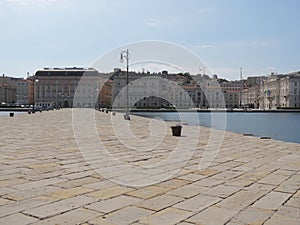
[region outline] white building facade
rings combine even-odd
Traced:
[[[261,109],[266,109],[289,108],[300,108],[300,71],[298,72],[290,73],[288,74],[272,75],[268,77],[261,83],[259,103]]]
[[[181,108],[192,108],[196,107],[194,101],[194,100],[199,98],[199,92],[200,91],[196,92],[194,86],[181,85],[176,82],[169,79],[165,78],[159,74],[141,73],[130,72],[128,78],[129,85],[128,86],[128,104],[130,108],[174,108],[172,107]],[[126,72],[120,70],[115,73],[113,80],[113,107],[120,108],[125,108],[127,104],[127,76]]]

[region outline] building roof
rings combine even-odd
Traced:
[[[94,76],[98,76],[100,75],[98,71],[96,69],[90,68],[83,68],[74,67],[70,68],[45,68],[42,70],[38,70],[35,74],[35,76],[80,76],[80,77],[84,75]]]

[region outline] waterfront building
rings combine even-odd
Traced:
[[[6,84],[0,84],[0,103],[9,103],[7,104],[15,103],[16,101],[16,89]]]
[[[204,94],[201,87],[197,84],[192,84],[188,85],[185,85],[181,86],[186,93],[187,93],[189,97],[192,101],[194,105],[194,107],[199,108],[204,107],[205,105],[205,101]]]
[[[234,108],[242,107],[266,109],[289,108],[296,108],[300,107],[300,71],[286,74],[272,74],[266,77],[249,77],[245,80],[228,81],[224,79],[220,79],[216,74],[211,77],[205,74],[193,76],[188,73],[183,73],[171,74],[167,71],[163,71],[158,73],[142,72],[129,72],[128,101],[130,107],[137,108]],[[74,68],[45,68],[36,72],[34,76],[25,79],[8,77],[0,77],[0,101],[8,103],[29,104],[35,103],[35,106],[39,108],[62,107],[101,107],[110,108],[114,103],[114,107],[123,108],[127,107],[127,73],[117,68],[113,73],[101,74],[96,70],[91,68]]]
[[[242,95],[242,106],[246,108],[252,108],[256,109],[259,108],[260,89],[260,86],[258,85],[253,85],[244,89],[243,88]]]
[[[140,102],[141,98],[146,98],[149,93],[147,93],[147,90],[150,90],[149,83],[146,82],[150,80],[148,79],[144,79],[145,77],[145,73],[139,73],[129,72],[128,77],[128,104],[130,107],[135,106],[142,106],[143,102]],[[125,108],[127,105],[127,76],[126,72],[121,70],[122,69],[115,69],[113,77],[113,107],[118,108]],[[138,103],[139,101],[139,105],[135,105]],[[134,82],[134,86],[133,84],[132,82]]]
[[[264,79],[261,85],[260,92],[259,104],[261,109],[266,109],[289,108],[300,108],[300,71],[296,72],[285,74],[272,74]]]
[[[130,107],[141,108],[168,108],[172,107],[181,108],[193,108],[201,102],[201,97],[200,88],[192,84],[187,84],[187,82],[191,77],[187,74],[169,74],[166,70],[161,73],[143,73],[129,72],[128,99]],[[127,90],[126,86],[127,82],[127,75],[125,71],[115,70],[113,77],[113,107],[121,108],[125,108],[127,103]]]
[[[72,68],[45,68],[36,72],[35,74],[34,95],[34,100],[36,107],[44,108],[55,107],[98,107],[99,103],[99,94],[101,85],[100,76],[99,72],[92,68],[80,68],[74,67]]]
[[[238,90],[225,90],[223,91],[225,103],[226,104],[226,108],[233,109],[233,108],[237,108],[239,107],[240,97],[240,91]]]
[[[107,79],[100,77],[100,85],[102,84],[101,88],[100,86],[99,101],[99,107],[104,108],[110,108],[112,105],[112,97],[113,81],[109,79]]]
[[[16,103],[16,82],[17,78],[9,77],[8,77],[3,74],[2,78],[1,76],[0,79],[0,103],[8,103],[6,104]]]
[[[171,81],[171,82],[165,79],[164,79],[162,87],[162,90],[167,90],[161,92],[161,96],[165,99],[170,103],[170,107],[181,108],[187,109],[188,108],[196,108],[201,103],[201,99],[198,100],[198,98],[201,98],[201,89],[196,85],[178,84],[177,82]]]
[[[202,94],[203,98],[202,105],[203,108],[225,108],[226,106],[224,95],[217,75],[213,75],[211,79],[208,75],[203,74],[205,75],[197,75],[196,78],[198,84],[201,88],[203,92]]]
[[[129,85],[128,86],[128,103],[129,107],[144,108],[161,108],[163,104],[162,100],[159,96],[162,89],[162,81],[159,79],[163,79],[163,78],[153,74],[147,73],[141,73],[129,72],[128,81]],[[118,70],[115,73],[113,80],[113,106],[117,108],[125,108],[127,105],[127,75],[125,71]]]
[[[33,89],[32,80],[19,78],[21,79],[17,79],[16,84],[17,88],[16,89],[16,103],[22,105],[29,105],[33,104]]]
[[[265,79],[265,76],[249,76],[245,81],[245,86],[248,87],[256,86],[260,86],[262,81]]]
[[[225,101],[224,94],[218,85],[208,85],[210,86],[206,86],[203,88],[205,99],[204,106],[208,108],[225,108],[226,104]]]
[[[197,75],[196,78],[197,81],[201,86],[203,90],[203,99],[204,99],[202,107],[217,108],[236,108],[240,107],[241,91],[245,85],[245,81],[243,80],[229,81],[224,79],[220,79],[217,75],[213,75],[211,79],[208,75]]]
[[[260,96],[261,94],[260,102],[261,108],[264,109],[276,109],[279,104],[279,86],[280,80],[279,80],[282,75],[273,75],[273,74],[262,81],[261,90]]]
[[[245,86],[245,80],[239,80],[229,81],[221,79],[219,81],[221,87],[223,91],[241,91]]]

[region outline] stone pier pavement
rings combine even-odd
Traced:
[[[235,133],[227,132],[216,157],[209,158],[214,154],[214,150],[207,152],[206,147],[209,142],[216,143],[220,141],[218,136],[211,140],[211,129],[202,127],[183,126],[182,137],[172,137],[170,127],[173,123],[133,116],[130,121],[123,122],[122,115],[83,109],[84,114],[72,119],[72,109],[65,109],[33,114],[19,114],[14,117],[0,116],[0,225],[35,224],[71,224],[98,225],[113,224],[119,225],[126,224],[143,225],[147,224],[164,225],[174,224],[187,225],[195,224],[214,225],[221,224],[234,225],[251,224],[280,225],[300,225],[300,144],[271,140],[264,140]],[[210,160],[209,167],[199,169],[199,165],[207,156]],[[95,116],[93,126],[86,120],[91,114]],[[78,123],[78,127],[74,128],[73,123]],[[75,130],[81,127],[81,133]],[[98,139],[93,138],[95,132]],[[200,138],[194,138],[198,133]]]

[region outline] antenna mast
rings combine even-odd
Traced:
[[[242,108],[242,97],[243,87],[243,83],[242,78],[243,80],[242,75],[242,66],[240,69],[240,108]]]

